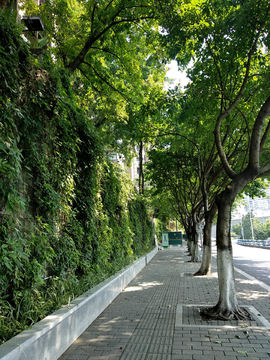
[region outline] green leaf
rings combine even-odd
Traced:
[[[38,41],[38,45],[41,47],[45,46],[47,42],[47,37],[46,37],[42,38],[42,39]]]

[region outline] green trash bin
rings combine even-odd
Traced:
[[[180,231],[175,231],[173,232],[168,232],[168,235],[169,245],[182,245],[182,238],[183,240],[182,232]]]

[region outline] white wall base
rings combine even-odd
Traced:
[[[26,330],[11,339],[0,346],[0,360],[57,360],[66,350],[86,329],[104,310],[129,283],[147,264],[156,254],[158,250],[157,247],[149,253],[101,283],[94,287],[71,302],[70,306],[63,306],[63,307],[34,325],[30,330]]]

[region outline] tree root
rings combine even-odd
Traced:
[[[208,270],[207,269],[201,270],[199,269],[198,271],[193,274],[193,276],[210,276],[213,274]]]
[[[249,320],[251,319],[250,315],[248,311],[242,308],[238,307],[236,309],[232,310],[226,309],[222,309],[218,303],[215,307],[211,308],[201,308],[200,310],[200,314],[203,319],[207,320],[211,319],[216,320]]]

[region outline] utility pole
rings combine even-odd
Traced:
[[[254,240],[254,235],[253,226],[251,214],[250,201],[250,196],[249,198],[249,207],[250,221],[251,226],[252,238],[253,242]]]
[[[243,216],[241,213],[241,227],[242,237],[244,241],[244,235],[243,222]]]

